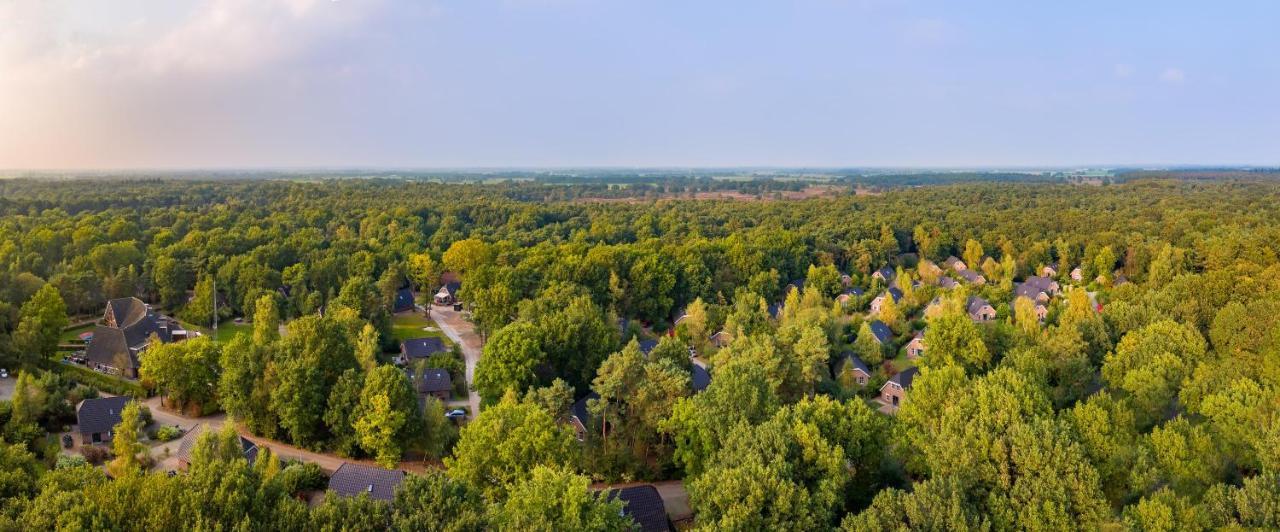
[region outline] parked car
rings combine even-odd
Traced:
[[[7,378],[10,376],[9,375],[6,369],[0,369],[0,378]]]
[[[73,437],[69,434],[62,434],[61,440],[63,447],[69,449],[73,446]]]
[[[445,414],[447,418],[454,419],[464,419],[467,415],[465,410],[459,409],[455,409]]]

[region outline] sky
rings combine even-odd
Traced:
[[[1276,166],[1280,157],[1280,1],[1116,1],[704,0],[205,0],[0,0],[0,169],[398,168],[644,166],[969,167],[1219,164]]]

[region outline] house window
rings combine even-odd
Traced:
[[[898,406],[899,404],[899,397],[895,395],[896,396],[892,396],[892,402],[893,406]]]

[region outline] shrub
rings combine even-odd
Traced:
[[[156,431],[156,438],[158,441],[165,442],[171,441],[180,437],[182,433],[180,429],[170,426],[163,426]]]
[[[86,457],[79,455],[74,455],[62,454],[58,456],[56,464],[56,469],[65,469],[84,466],[88,464]]]
[[[109,451],[104,447],[92,445],[82,447],[81,453],[88,463],[96,466],[101,464],[107,460],[110,456]]]
[[[314,463],[294,463],[281,470],[277,477],[286,493],[295,494],[302,492],[323,489],[327,486],[328,480],[327,476],[319,465]]]

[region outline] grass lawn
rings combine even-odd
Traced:
[[[895,358],[889,360],[889,363],[899,372],[909,368],[915,366],[915,362],[908,360],[905,350]]]
[[[451,345],[450,340],[441,333],[434,321],[416,312],[407,312],[392,316],[392,336],[398,341],[415,338],[432,337],[441,337],[446,345]],[[435,329],[430,331],[423,329],[427,327]]]
[[[83,333],[92,331],[95,328],[93,324],[83,326],[64,331],[59,338],[59,343],[67,344],[68,343],[79,343],[79,335]]]
[[[227,343],[237,335],[246,334],[244,335],[252,334],[252,324],[248,323],[238,324],[229,319],[220,323],[214,339],[218,343]],[[180,322],[184,329],[191,331],[197,331],[204,335],[212,335],[213,332],[211,328],[195,326],[186,322]]]

